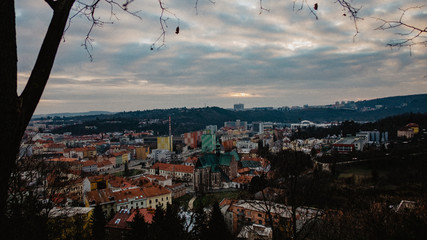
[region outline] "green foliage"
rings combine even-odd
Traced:
[[[194,211],[193,215],[194,219],[194,223],[193,228],[191,232],[192,239],[197,240],[207,239],[207,234],[208,234],[207,230],[208,226],[208,217],[206,213],[203,208],[204,207],[199,207]]]
[[[152,224],[150,229],[150,233],[151,239],[156,240],[181,239],[188,237],[186,232],[184,230],[184,222],[182,218],[178,214],[180,208],[176,205],[167,204],[166,212],[161,206],[157,207],[154,215]]]
[[[209,220],[207,225],[206,234],[206,235],[202,234],[203,238],[203,240],[219,240],[217,239],[225,240],[229,240],[233,238],[231,234],[228,230],[223,216],[220,210],[219,205],[216,201],[212,207],[212,211],[211,211]]]
[[[136,212],[133,220],[130,224],[131,229],[129,233],[128,232],[127,240],[146,240],[150,239],[149,228],[149,227],[145,220],[143,215],[140,214],[140,212],[139,208],[136,208]]]
[[[105,226],[107,222],[105,218],[105,216],[100,205],[96,205],[93,211],[91,218],[92,236],[93,240],[104,240],[106,236],[105,227]]]

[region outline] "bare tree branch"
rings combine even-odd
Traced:
[[[409,47],[410,51],[412,46],[418,45],[422,45],[427,46],[427,26],[423,27],[420,27],[407,23],[404,18],[409,10],[420,9],[425,6],[416,6],[404,9],[398,9],[402,12],[398,20],[387,20],[380,18],[374,18],[383,23],[375,30],[384,30],[401,29],[402,32],[399,32],[396,34],[404,38],[395,40],[391,42],[387,43],[387,46],[392,47]]]
[[[198,15],[198,4],[199,0],[195,0],[195,8],[194,6],[195,10],[196,15]],[[211,4],[215,4],[216,2],[212,0],[208,0]]]
[[[270,9],[264,8],[262,2],[262,0],[260,0],[259,6],[260,4],[260,10],[259,14],[262,14],[263,10],[264,11],[270,12]]]
[[[81,0],[77,0],[73,8],[74,13],[69,18],[68,24],[64,31],[65,33],[70,26],[74,18],[78,16],[83,16],[91,23],[82,45],[88,54],[90,60],[93,61],[92,53],[93,49],[92,43],[94,40],[91,36],[94,27],[101,27],[105,24],[113,24],[114,21],[119,19],[116,14],[116,10],[117,8],[141,20],[143,19],[137,14],[140,12],[133,12],[129,10],[129,4],[135,0],[126,0],[125,3],[121,4],[115,0],[104,0],[104,2],[108,4],[110,8],[110,21],[105,21],[96,15],[96,10],[100,4],[101,0],[94,0],[93,3],[89,4]],[[46,0],[51,1],[53,0]]]
[[[353,22],[356,32],[353,38],[353,41],[358,34],[359,32],[357,21],[362,20],[364,19],[358,16],[358,14],[362,7],[354,7],[349,1],[343,0],[337,0],[337,3],[341,5],[343,8],[343,12],[344,10],[343,16],[349,16],[350,18]]]
[[[156,49],[159,49],[165,46],[166,33],[166,29],[168,28],[167,22],[170,18],[165,15],[168,13],[172,15],[173,15],[178,22],[176,30],[177,35],[179,32],[179,27],[180,21],[178,17],[175,14],[168,10],[168,9],[161,0],[158,0],[161,11],[160,18],[159,16],[159,21],[161,29],[161,33],[154,43],[152,44],[150,49],[153,50],[158,42],[161,42],[161,45]]]

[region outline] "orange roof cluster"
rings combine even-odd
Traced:
[[[84,147],[80,148],[66,148],[65,147],[64,152],[83,152],[92,151],[96,151],[96,147]]]
[[[90,204],[96,203],[97,204],[102,204],[114,201],[114,197],[113,193],[111,189],[107,188],[107,189],[94,190],[89,192],[87,192],[86,197]]]
[[[120,188],[124,187],[129,186],[127,187],[132,186],[125,178],[116,176],[112,176],[108,178],[109,183],[112,187],[119,188]]]
[[[127,222],[132,222],[136,214],[137,210],[139,210],[140,215],[144,217],[145,222],[151,224],[153,220],[154,212],[147,209],[145,208],[141,208],[143,209],[134,209],[131,214],[129,218],[128,217]]]
[[[145,175],[146,178],[151,182],[153,180],[164,181],[168,179],[164,176],[160,175]]]
[[[65,148],[65,145],[61,143],[49,143],[45,145],[47,148]]]
[[[160,163],[156,163],[150,168],[152,169],[156,169],[158,168],[160,170],[174,172],[178,172],[193,173],[194,171],[194,167],[192,166],[180,165],[176,164]]]
[[[49,161],[58,162],[69,162],[67,163],[78,161],[78,159],[76,158],[69,158],[61,157],[59,158],[55,158],[49,159]]]
[[[192,156],[193,157],[189,157],[183,162],[186,163],[190,163],[194,165],[195,165],[198,159],[198,157]]]
[[[142,189],[140,188],[130,188],[132,189],[127,189],[113,192],[114,198],[117,204],[118,203],[122,203],[126,202],[130,199],[139,199],[146,198]]]
[[[140,176],[140,177],[133,179],[130,180],[131,183],[136,186],[142,186],[148,183],[150,183],[150,179],[145,176]]]
[[[146,197],[153,197],[168,194],[172,193],[167,188],[157,185],[152,185],[154,186],[142,188],[142,190],[143,192]]]
[[[140,214],[144,217],[145,222],[150,223],[151,225],[154,214],[154,212],[149,210],[150,209],[121,209],[120,211],[116,213],[114,217],[107,223],[105,227],[125,230],[129,230],[131,229],[130,224],[133,220],[135,216],[137,210],[139,210]]]
[[[247,167],[239,169],[236,171],[240,174],[249,173],[250,171],[251,170]]]
[[[121,156],[128,153],[127,151],[119,151],[121,152],[117,152],[110,154],[115,157]]]
[[[234,182],[242,184],[249,184],[251,181],[253,177],[254,176],[242,175],[232,180],[232,182]]]
[[[89,160],[81,162],[82,166],[85,167],[96,165],[98,164],[94,161],[92,160]]]

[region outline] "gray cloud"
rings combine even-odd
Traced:
[[[319,21],[305,8],[301,11],[293,11],[292,1],[264,1],[263,5],[271,11],[259,14],[259,0],[246,1],[217,1],[214,5],[200,0],[196,16],[193,1],[171,1],[165,3],[169,10],[165,46],[151,52],[150,48],[161,33],[159,19],[160,10],[157,1],[132,2],[132,10],[138,10],[143,20],[118,12],[114,24],[106,24],[92,32],[94,61],[90,63],[87,52],[81,46],[89,26],[84,18],[75,18],[67,31],[60,47],[51,78],[37,110],[38,113],[65,111],[107,110],[116,111],[174,107],[231,106],[238,101],[250,106],[275,106],[331,103],[337,100],[353,100],[427,92],[427,85],[425,80],[427,61],[427,47],[421,46],[412,48],[412,57],[407,49],[387,49],[384,44],[396,37],[395,32],[375,31],[379,23],[373,17],[392,19],[401,16],[398,8],[420,5],[423,1],[415,0],[404,2],[388,0],[374,2],[365,0],[354,2],[363,6],[360,13],[365,19],[358,24],[360,32],[356,37],[353,22],[342,14],[342,8],[332,1],[321,3],[318,13]],[[30,72],[52,12],[46,4],[36,1],[18,1],[17,6],[17,18],[19,66],[19,84],[21,89]],[[424,26],[427,21],[426,9],[406,15],[410,22]],[[110,21],[109,9],[101,6],[97,11],[104,20]],[[178,24],[182,30],[177,36],[174,31]],[[156,43],[156,47],[162,45],[161,41]]]

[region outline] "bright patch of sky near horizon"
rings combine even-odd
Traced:
[[[399,95],[427,93],[427,46],[418,46],[411,48],[412,56],[408,48],[392,49],[385,47],[388,42],[399,38],[395,31],[383,31],[373,30],[381,24],[373,16],[391,20],[398,19],[401,13],[398,9],[426,4],[421,0],[400,1],[386,0],[380,1],[354,0],[355,6],[362,6],[360,13],[364,20],[358,23],[360,33],[354,38],[355,31],[352,21],[343,15],[341,7],[332,0],[306,1],[312,6],[316,1],[319,5],[317,21],[305,6],[302,11],[293,11],[293,1],[263,0],[263,7],[271,10],[260,13],[259,0],[217,1],[213,5],[207,0],[199,0],[196,14],[195,1],[163,1],[166,7],[179,18],[179,22],[173,15],[169,15],[165,47],[151,51],[150,47],[160,34],[159,16],[161,11],[156,0],[136,0],[130,4],[130,11],[139,11],[142,20],[116,10],[118,20],[113,18],[115,24],[104,24],[102,28],[95,28],[92,33],[94,59],[92,63],[81,45],[90,25],[84,17],[75,18],[64,35],[50,79],[35,114],[62,112],[81,112],[94,110],[117,111],[129,111],[159,108],[216,106],[230,108],[236,103],[244,103],[245,107],[309,105],[331,104],[336,101],[368,99]],[[30,73],[51,17],[51,11],[47,4],[41,1],[16,1],[18,49],[19,88],[22,89]],[[423,8],[407,12],[405,19],[416,26],[427,27],[427,5]],[[97,10],[97,15],[106,21],[111,21],[109,7],[104,3]],[[181,34],[175,35],[175,27],[179,24]]]

